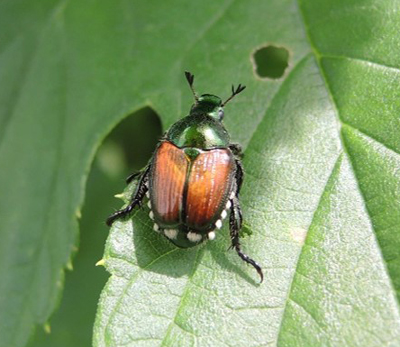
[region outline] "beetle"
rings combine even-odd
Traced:
[[[110,227],[115,220],[128,216],[136,206],[140,206],[147,195],[150,211],[149,216],[154,222],[154,230],[160,233],[177,246],[183,248],[193,247],[207,240],[212,240],[216,237],[215,230],[222,228],[222,223],[229,213],[229,224],[231,240],[231,248],[235,249],[241,259],[254,267],[263,282],[263,273],[260,265],[242,252],[238,234],[242,225],[242,215],[239,199],[239,195],[243,180],[242,151],[240,145],[230,143],[230,137],[222,122],[224,117],[224,108],[229,101],[246,88],[240,84],[236,89],[233,85],[231,96],[224,102],[217,96],[209,94],[198,95],[193,87],[194,75],[189,72],[184,73],[195,100],[189,115],[173,124],[160,140],[153,155],[148,164],[142,171],[130,175],[126,180],[128,184],[136,179],[137,185],[127,207],[108,216],[107,223]]]

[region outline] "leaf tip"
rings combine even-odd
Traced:
[[[105,260],[103,259],[99,260],[95,265],[96,266],[104,266],[105,264]]]
[[[114,195],[114,197],[120,199],[124,200],[124,195],[125,194],[122,193]]]

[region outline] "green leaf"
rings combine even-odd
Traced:
[[[97,305],[98,296],[108,277],[106,271],[101,267],[94,268],[94,264],[101,258],[101,253],[107,234],[106,226],[102,227],[102,216],[107,214],[110,207],[110,201],[109,197],[113,195],[112,187],[117,188],[120,182],[114,182],[101,171],[95,161],[87,183],[85,203],[79,225],[81,234],[78,253],[74,259],[72,271],[66,271],[65,286],[60,306],[51,318],[50,322],[46,325],[47,329],[38,328],[33,340],[27,345],[31,347],[58,347],[91,346],[91,329]]]
[[[0,278],[0,347],[25,346],[34,325],[46,323],[57,302],[63,282],[63,270],[75,248],[77,233],[76,217],[81,207],[87,173],[97,147],[112,127],[127,115],[149,104],[160,115],[164,129],[188,112],[192,98],[183,78],[184,69],[196,74],[196,90],[228,96],[231,83],[243,83],[249,88],[227,107],[225,123],[234,141],[245,146],[245,181],[241,197],[247,231],[242,240],[243,250],[264,266],[265,282],[258,286],[256,274],[232,252],[226,252],[230,242],[226,225],[213,242],[191,250],[179,250],[153,231],[146,209],[136,212],[131,221],[114,224],[107,242],[105,258],[111,277],[101,296],[94,332],[94,346],[148,345],[345,346],[396,346],[400,344],[399,292],[400,288],[400,147],[399,54],[399,11],[396,0],[281,1],[165,2],[114,1],[110,2],[13,0],[0,3],[0,196]],[[259,80],[254,74],[250,55],[260,46],[270,43],[287,48],[290,53],[289,69],[282,80]]]
[[[157,115],[150,113],[148,107],[142,112],[138,112],[124,119],[107,137],[97,152],[86,186],[85,202],[82,212],[82,218],[79,222],[80,234],[79,251],[73,261],[73,271],[66,271],[65,286],[60,306],[52,316],[45,329],[37,329],[35,336],[27,346],[32,347],[66,347],[91,346],[93,325],[99,295],[109,276],[103,266],[93,267],[102,257],[105,242],[108,235],[109,228],[104,222],[104,218],[112,211],[118,208],[121,202],[119,199],[110,199],[121,186],[122,182],[121,177],[127,176],[133,170],[140,170],[146,163],[162,133]],[[129,148],[129,152],[124,151]]]

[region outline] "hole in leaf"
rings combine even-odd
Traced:
[[[149,107],[145,107],[124,119],[112,130],[99,149],[96,158],[96,163],[104,173],[113,178],[119,177],[119,179],[123,178],[134,171],[143,168],[149,160],[162,133],[161,124],[158,115]]]
[[[288,66],[289,52],[286,48],[269,45],[256,50],[253,56],[253,62],[255,66],[255,71],[258,76],[262,78],[266,78],[277,79],[283,76],[284,73]]]

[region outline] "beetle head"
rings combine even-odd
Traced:
[[[195,91],[193,85],[194,79],[194,75],[186,71],[185,75],[193,94],[196,102],[191,109],[191,114],[206,114],[221,122],[224,116],[224,112],[223,108],[232,98],[244,90],[247,87],[240,85],[235,89],[232,84],[232,93],[230,97],[224,102],[217,96],[209,94],[204,94],[199,97]]]
[[[194,114],[199,113],[206,114],[217,120],[222,121],[224,114],[222,103],[222,100],[217,96],[209,94],[204,94],[197,98],[195,105],[194,103],[191,109],[191,113]]]

